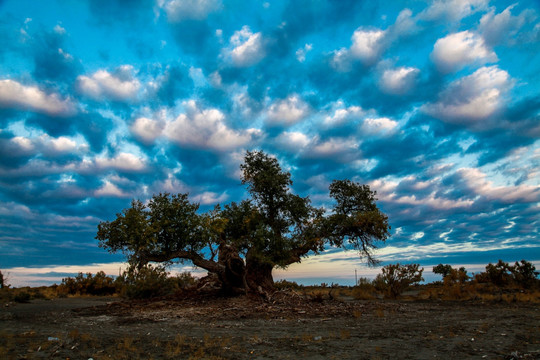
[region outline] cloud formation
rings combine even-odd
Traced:
[[[437,40],[434,46],[431,56],[439,70],[443,72],[450,72],[458,70],[464,66],[474,63],[482,64],[488,62],[496,62],[497,58],[496,54],[486,46],[483,38],[472,32],[468,30],[451,34],[443,38]]]
[[[48,93],[35,86],[26,86],[16,81],[8,79],[0,80],[0,106],[7,108],[13,108],[23,110],[27,110],[46,114],[54,116],[70,116],[77,112],[76,104],[70,98],[63,98],[60,94],[53,92]]]

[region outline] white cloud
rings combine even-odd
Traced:
[[[466,17],[474,13],[487,8],[488,0],[435,0],[430,6],[419,14],[419,18],[423,20],[435,20],[444,19],[453,22],[457,22]]]
[[[96,167],[104,169],[112,168],[125,171],[130,171],[135,172],[144,170],[146,167],[145,161],[131,153],[126,153],[122,152],[113,158],[96,158],[95,161]]]
[[[192,201],[199,203],[203,205],[213,205],[224,202],[228,199],[228,195],[225,193],[220,194],[213,192],[209,192],[207,191],[192,197]]]
[[[395,38],[412,34],[418,31],[419,29],[415,19],[412,15],[412,11],[406,8],[401,11],[398,16],[395,23],[388,29],[392,32],[391,36]]]
[[[379,118],[366,118],[363,123],[361,127],[362,132],[366,134],[375,135],[388,135],[394,132],[398,125],[399,124],[395,121],[385,117]]]
[[[540,201],[540,186],[534,185],[523,184],[516,186],[495,186],[492,181],[487,180],[487,175],[478,169],[474,168],[462,168],[456,172],[462,177],[469,188],[474,191],[475,194],[483,196],[490,200],[498,200],[507,203],[514,203],[518,202],[533,203]]]
[[[344,107],[343,101],[337,101],[332,104],[332,112],[324,118],[323,124],[328,127],[333,126],[339,126],[349,122],[357,121],[367,113],[359,106],[354,106]]]
[[[283,132],[276,140],[277,144],[284,150],[294,153],[306,158],[331,158],[335,161],[346,163],[355,160],[360,154],[357,140],[353,137],[346,138],[338,137],[332,137],[322,141],[319,136],[310,137],[303,133],[299,132]]]
[[[342,138],[334,137],[322,142],[318,141],[314,142],[314,143],[306,154],[307,157],[322,158],[331,158],[335,161],[344,163],[349,162],[356,158],[360,155],[360,151],[358,148],[358,141],[354,138]]]
[[[99,197],[128,197],[129,195],[124,192],[114,184],[107,180],[106,180],[101,188],[100,188],[94,192],[94,196]]]
[[[431,57],[439,70],[443,72],[451,72],[461,69],[463,66],[475,63],[479,63],[494,62],[498,60],[496,54],[485,45],[483,38],[474,33],[467,30],[449,35],[436,41]]]
[[[495,45],[504,42],[512,42],[512,40],[525,23],[527,22],[531,12],[525,9],[519,16],[513,16],[510,11],[518,4],[513,4],[500,13],[495,15],[495,8],[491,8],[489,12],[482,16],[478,29],[479,32],[487,43],[491,45]]]
[[[284,132],[278,136],[277,141],[281,146],[281,147],[286,149],[290,151],[300,151],[307,147],[310,143],[310,138],[303,133],[299,132]]]
[[[35,149],[35,145],[31,139],[19,136],[13,138],[9,141],[20,151],[16,151],[19,153],[21,152],[24,153],[30,153]]]
[[[90,76],[79,76],[77,79],[79,91],[88,96],[98,100],[108,99],[124,101],[135,99],[141,87],[139,80],[133,77],[133,67],[130,65],[123,65],[111,73],[105,70],[99,70]]]
[[[205,19],[210,13],[220,10],[223,5],[221,0],[158,0],[158,5],[165,10],[167,16],[170,21],[177,22],[190,19],[199,20]]]
[[[440,101],[433,104],[428,104],[422,107],[423,111],[435,117],[449,122],[471,124],[487,118],[501,108],[503,101],[503,94],[511,85],[511,81],[509,75],[506,71],[498,69],[496,66],[481,68],[471,75],[467,76],[452,83],[440,96]]]
[[[168,123],[165,129],[165,134],[173,141],[179,144],[191,146],[197,148],[207,148],[217,150],[229,150],[246,145],[260,135],[260,130],[255,129],[239,130],[235,130],[228,127],[225,121],[225,116],[219,109],[207,109],[203,110],[199,109],[195,101],[191,100],[183,104],[187,112],[178,116],[175,120]]]
[[[352,62],[352,58],[348,49],[344,48],[342,48],[338,50],[333,51],[334,55],[331,60],[331,66],[336,70],[342,72],[346,72],[351,70]]]
[[[135,135],[137,137],[145,143],[148,144],[152,143],[162,134],[165,124],[163,121],[150,119],[151,118],[141,117],[137,118],[131,127],[131,130]]]
[[[59,94],[53,93],[47,93],[34,86],[26,86],[12,80],[0,80],[0,107],[14,108],[48,114],[54,116],[69,116],[73,115],[77,112],[76,105],[72,102],[70,98],[62,99]]]
[[[64,35],[66,32],[65,28],[64,28],[58,24],[53,28],[53,29],[55,33],[59,34],[60,35]]]
[[[252,33],[249,26],[244,26],[241,30],[237,31],[231,36],[229,48],[225,50],[225,55],[230,58],[233,64],[238,67],[248,67],[257,63],[266,56],[262,35],[260,32],[256,33]]]
[[[309,112],[309,106],[301,99],[296,95],[290,95],[288,98],[274,103],[268,108],[268,119],[269,123],[277,125],[292,125],[302,120]]]
[[[296,54],[296,57],[299,62],[304,62],[306,58],[306,54],[310,51],[312,50],[312,44],[307,44],[302,48],[298,49],[295,54]]]
[[[352,40],[352,44],[350,50],[351,54],[356,58],[360,59],[365,64],[371,64],[378,60],[384,49],[384,42],[385,30],[365,30],[360,28],[353,33]]]
[[[414,86],[418,75],[421,71],[419,69],[411,67],[398,67],[400,68],[388,69],[384,70],[381,76],[380,81],[380,85],[382,90],[387,93],[400,95],[405,94],[411,90]]]
[[[433,192],[422,197],[417,197],[417,194],[401,196],[396,193],[396,191],[400,183],[396,181],[390,181],[382,179],[380,180],[375,180],[369,183],[369,186],[373,189],[377,191],[378,198],[382,201],[390,203],[401,204],[413,206],[427,206],[427,207],[439,210],[447,210],[463,208],[467,208],[473,205],[474,201],[469,199],[459,200],[448,199],[440,196],[435,192]],[[410,187],[416,190],[421,190],[426,188],[430,185],[410,177],[406,177],[399,181],[413,181],[417,182]]]

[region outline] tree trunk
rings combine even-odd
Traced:
[[[247,252],[246,259],[246,281],[248,288],[252,291],[257,292],[266,291],[270,291],[274,290],[274,283],[272,274],[273,264],[266,261],[262,260],[250,251]]]
[[[246,268],[245,264],[234,247],[224,244],[220,246],[219,251],[218,263],[225,268],[217,274],[222,284],[222,290],[227,295],[245,294],[247,290],[246,279]]]

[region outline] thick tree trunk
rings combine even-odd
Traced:
[[[249,250],[246,256],[246,282],[249,289],[254,292],[268,291],[272,291],[274,288],[274,283],[272,274],[273,264],[266,262],[262,260],[251,252]]]
[[[219,249],[219,254],[218,263],[223,266],[223,270],[217,274],[222,284],[222,290],[226,295],[245,294],[247,290],[246,279],[246,267],[244,262],[240,257],[237,251],[234,247],[227,245],[221,245]]]

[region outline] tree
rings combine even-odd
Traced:
[[[3,273],[0,270],[0,289],[4,289],[2,288],[6,287],[5,280]]]
[[[433,268],[433,273],[441,275],[443,279],[449,275],[451,274],[452,270],[453,269],[451,265],[447,264],[446,265],[440,264],[434,267]]]
[[[189,201],[187,194],[155,194],[147,205],[133,199],[131,207],[116,215],[116,220],[100,222],[96,238],[100,241],[100,246],[112,252],[123,251],[132,266],[139,268],[150,262],[168,263],[187,260],[217,276],[225,292],[234,293],[249,291],[259,292],[273,288],[272,270],[277,267],[284,268],[310,254],[317,254],[324,251],[327,245],[356,249],[370,264],[377,263],[372,254],[377,241],[383,242],[390,236],[387,216],[376,207],[375,193],[366,185],[362,185],[346,180],[334,181],[330,186],[330,195],[336,202],[332,212],[325,216],[325,209],[312,206],[309,197],[302,197],[291,192],[292,179],[289,173],[282,170],[277,160],[260,151],[247,152],[241,166],[242,174],[241,181],[247,188],[250,198],[237,203],[233,202],[222,207],[218,204],[211,212],[198,213],[199,205]]]

